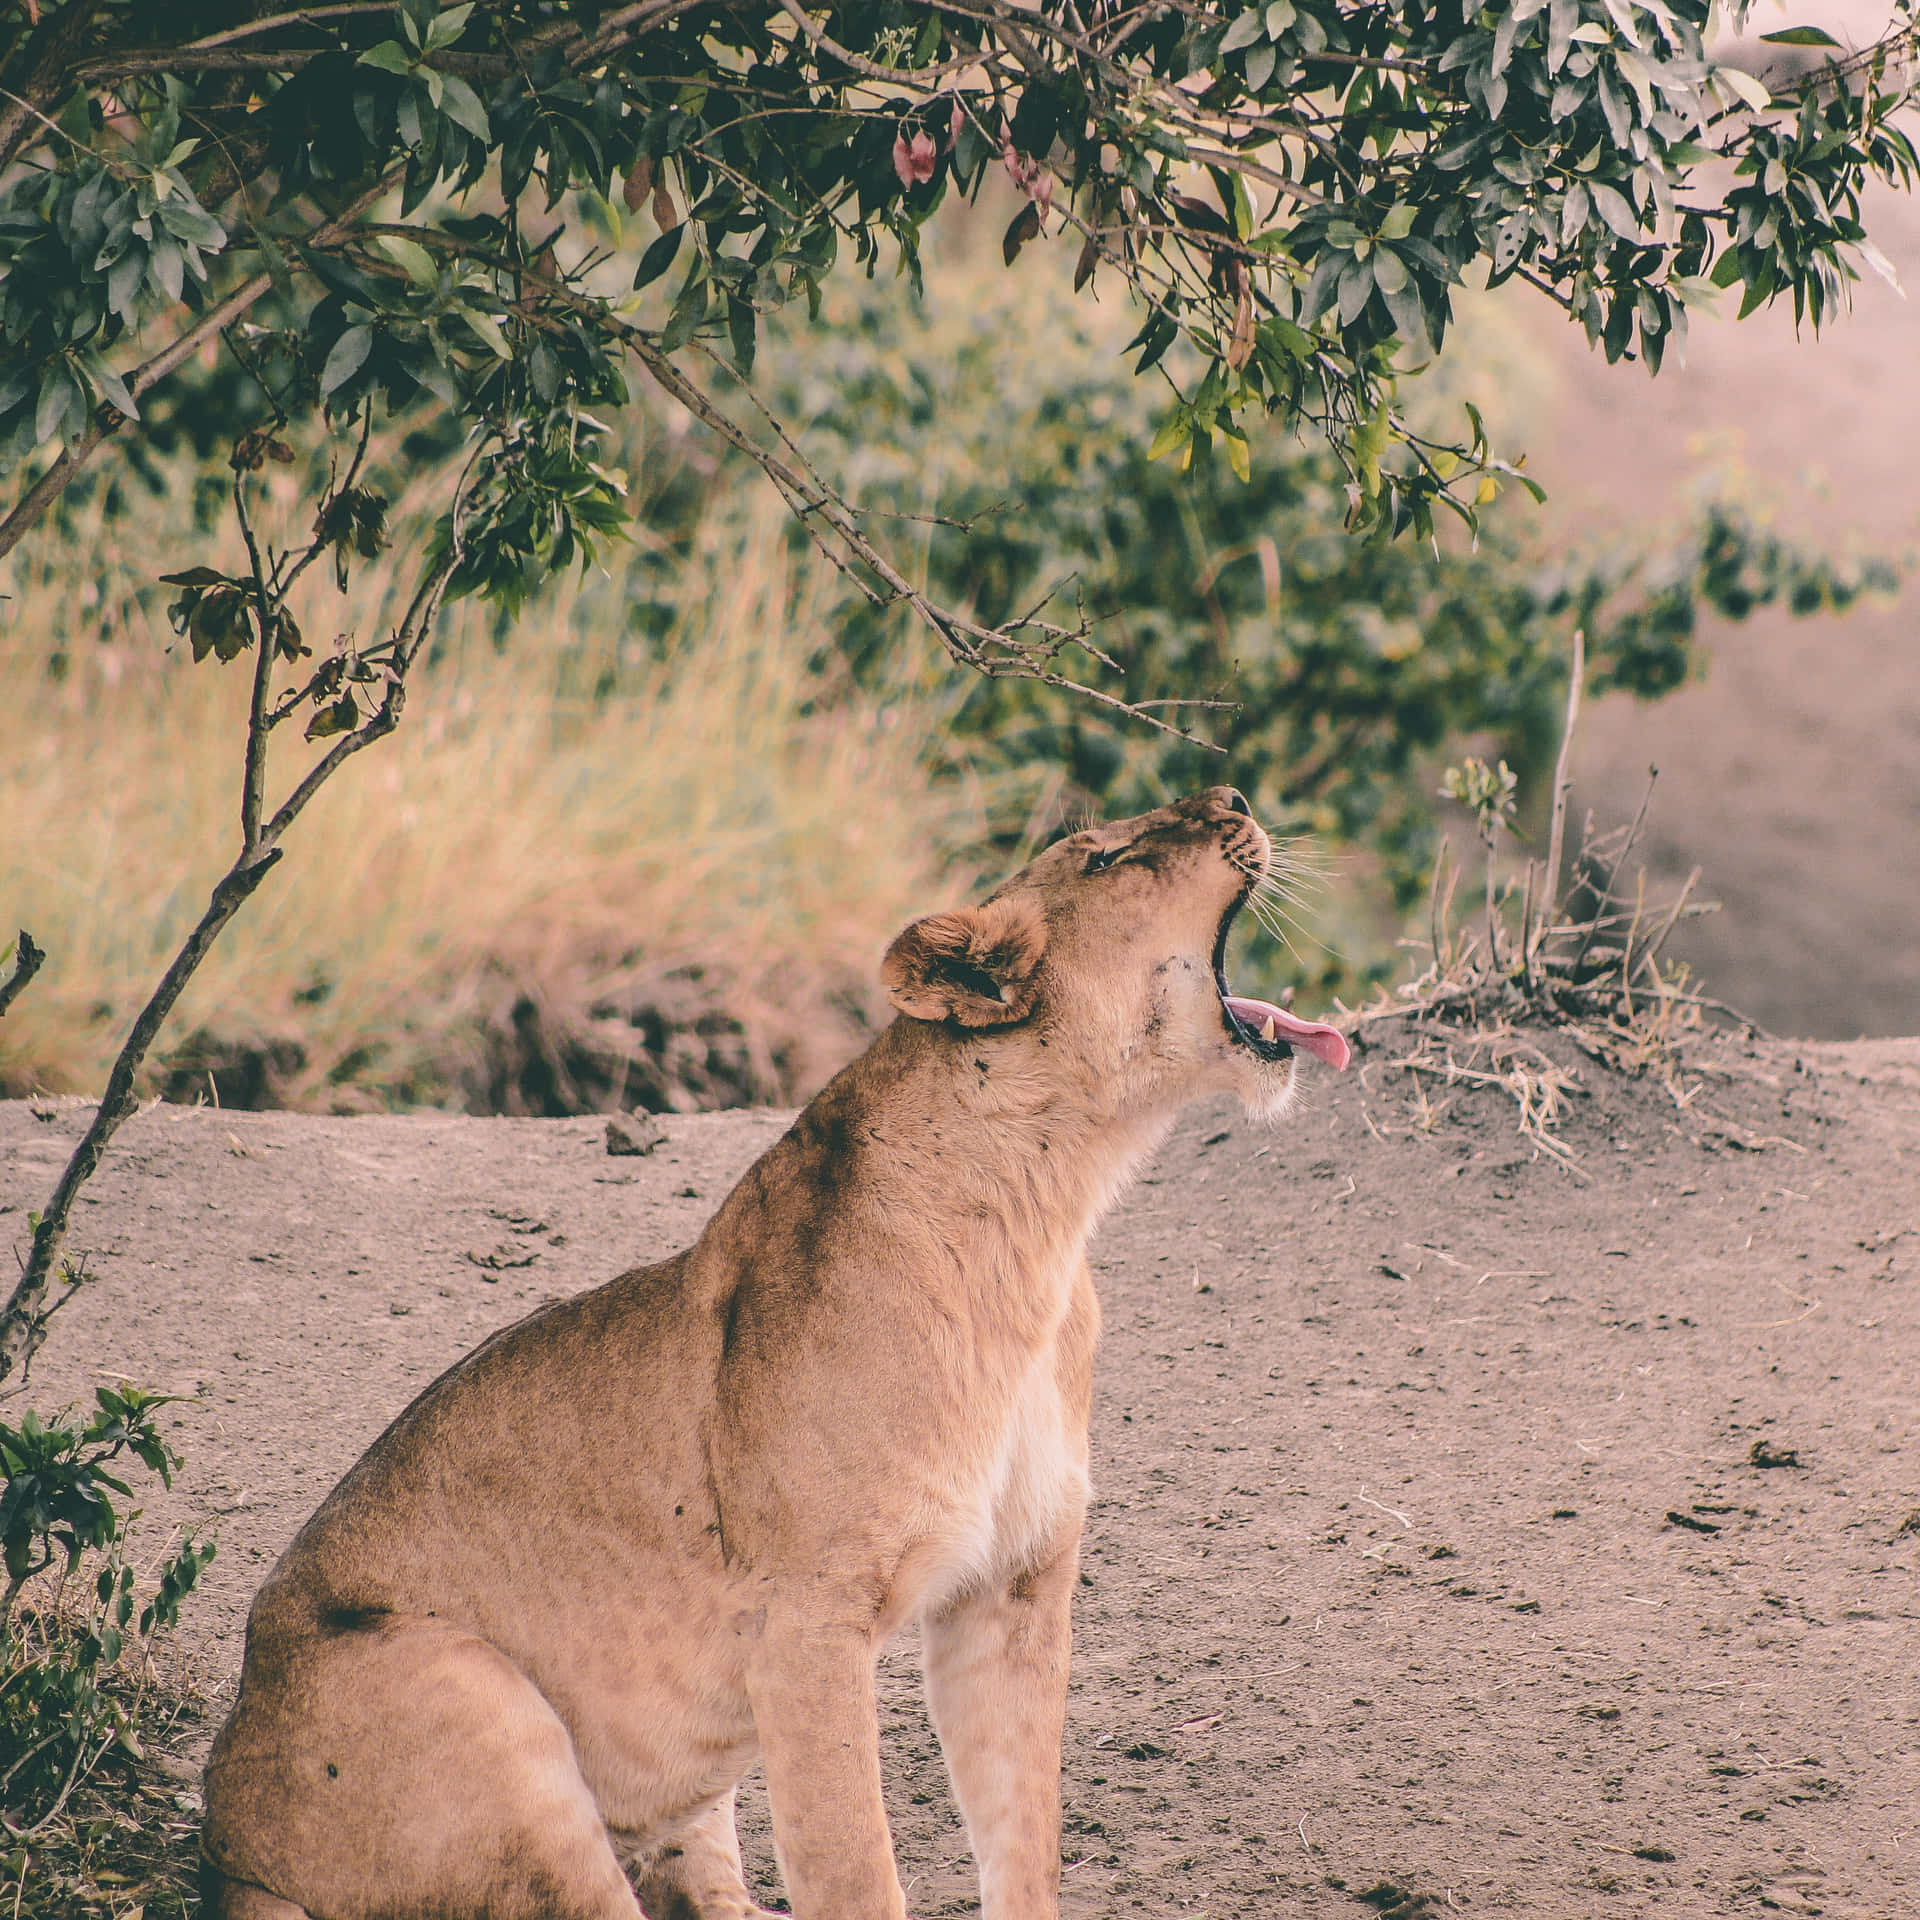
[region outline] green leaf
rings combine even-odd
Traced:
[[[1276,40],[1292,26],[1296,18],[1296,9],[1292,0],[1270,0],[1264,11],[1265,28],[1269,39]]]
[[[438,104],[443,112],[477,140],[490,143],[492,137],[490,121],[485,107],[471,86],[456,74],[439,74],[442,92]]]
[[[1799,26],[1759,35],[1762,41],[1771,44],[1799,46],[1819,46],[1839,48],[1842,44],[1823,29],[1812,26]]]
[[[44,443],[61,427],[74,401],[77,397],[70,372],[63,361],[54,361],[43,373],[35,415],[34,434],[36,444]]]
[[[513,354],[503,331],[493,316],[476,308],[461,308],[460,317],[486,345],[496,358],[503,362],[512,361]]]
[[[700,263],[696,259],[695,268],[677,298],[660,336],[660,349],[667,353],[677,352],[689,342],[706,317],[709,299],[709,288],[705,279],[697,270]]]
[[[391,234],[375,235],[375,243],[386,256],[402,268],[416,285],[432,290],[438,283],[438,273],[432,254],[417,241]]]
[[[1857,250],[1870,268],[1886,282],[1897,293],[1904,293],[1897,269],[1881,248],[1870,239],[1863,237],[1855,243]]]
[[[373,342],[372,327],[363,324],[347,328],[332,344],[322,371],[319,391],[323,400],[355,375],[368,358]]]
[[[1767,87],[1757,78],[1731,66],[1719,66],[1712,69],[1712,79],[1724,89],[1737,96],[1747,106],[1756,111],[1763,111],[1771,105],[1772,97]]]
[[[1416,217],[1416,210],[1410,203],[1399,202],[1392,206],[1382,220],[1378,229],[1378,237],[1383,240],[1396,241],[1403,239],[1412,231]]]
[[[1401,259],[1389,247],[1381,246],[1375,249],[1371,257],[1374,282],[1383,294],[1390,296],[1399,292],[1406,286],[1408,277],[1407,270]]]
[[[730,296],[728,304],[727,323],[735,366],[743,379],[751,377],[755,356],[756,312],[750,301],[737,296]]]
[[[1250,452],[1248,442],[1238,434],[1222,430],[1221,436],[1232,471],[1242,483],[1249,483],[1251,478]]]
[[[1608,227],[1622,239],[1634,241],[1640,238],[1640,227],[1630,202],[1618,189],[1600,181],[1588,182],[1588,190],[1595,209]]]
[[[397,42],[389,40],[378,44],[361,55],[355,64],[402,76],[412,73],[414,64],[406,49]]]
[[[225,247],[227,237],[226,230],[220,222],[202,208],[192,196],[177,189],[174,195],[162,201],[156,210],[159,218],[169,233],[195,246],[212,250]]]
[[[1350,258],[1340,275],[1338,290],[1338,309],[1342,327],[1350,327],[1357,321],[1375,290],[1372,263]]]
[[[1616,68],[1628,81],[1633,88],[1640,104],[1642,122],[1651,122],[1655,109],[1654,105],[1652,72],[1646,60],[1630,49],[1622,48],[1617,51],[1615,57]]]
[[[645,287],[663,275],[672,265],[684,237],[687,223],[683,221],[666,229],[643,252],[632,283],[636,291]]]
[[[1716,310],[1720,291],[1708,278],[1670,275],[1665,284],[1669,292],[1684,306],[1712,313]]]
[[[1235,52],[1267,37],[1266,23],[1260,7],[1250,7],[1241,13],[1227,30],[1218,48],[1221,54]]]
[[[168,300],[177,301],[181,298],[184,284],[184,256],[178,244],[168,235],[156,235],[150,244],[148,254],[149,279]]]
[[[136,243],[129,246],[108,268],[106,287],[108,305],[113,312],[129,323],[134,319],[138,292],[146,277],[147,257],[145,249]]]
[[[1193,418],[1190,408],[1178,402],[1162,423],[1149,446],[1147,457],[1150,461],[1157,460],[1190,443],[1193,433]]]
[[[425,51],[432,52],[452,46],[461,36],[474,9],[472,0],[466,3],[454,6],[436,16],[429,25],[424,44]]]
[[[103,397],[123,416],[132,420],[139,420],[138,406],[120,375],[95,351],[83,351],[79,357],[82,365]]]

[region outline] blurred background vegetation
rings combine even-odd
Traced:
[[[823,472],[914,522],[918,565],[942,597],[995,621],[1052,593],[1097,615],[1113,689],[1135,700],[1204,695],[1233,705],[1185,715],[1217,754],[1029,683],[963,677],[903,615],[876,616],[794,526],[751,466],[667,406],[638,403],[607,424],[633,512],[629,538],[515,617],[461,602],[396,737],[352,767],[299,828],[288,863],[207,960],[148,1079],[169,1097],[335,1110],[422,1104],[521,1114],[801,1099],[884,1018],[875,962],[898,924],[1000,876],[1065,825],[1230,779],[1293,847],[1301,906],[1287,945],[1249,927],[1232,965],[1245,990],[1353,1000],[1395,967],[1395,942],[1431,862],[1440,767],[1466,749],[1509,760],[1531,802],[1544,803],[1574,626],[1586,628],[1593,684],[1658,698],[1695,674],[1701,616],[1832,609],[1894,582],[1884,565],[1837,563],[1777,539],[1737,495],[1706,499],[1691,522],[1584,546],[1544,527],[1523,494],[1492,509],[1477,551],[1354,538],[1333,460],[1277,435],[1256,443],[1247,480],[1204,451],[1186,473],[1147,457],[1163,389],[1119,358],[1134,319],[1121,303],[1074,299],[1048,249],[1001,267],[994,216],[955,211],[931,235],[925,299],[843,278],[816,324],[789,312],[764,345],[756,383]],[[173,400],[139,457],[75,485],[50,528],[1,564],[0,703],[16,720],[0,772],[0,902],[52,955],[0,1031],[0,1092],[97,1090],[129,1018],[195,916],[232,840],[246,689],[238,675],[191,670],[156,576],[203,559],[232,565],[225,454],[245,397],[212,371]],[[1536,446],[1543,422],[1541,354],[1471,302],[1417,405],[1457,416],[1461,392],[1500,395],[1499,440]],[[343,601],[315,577],[308,633],[374,626],[431,531],[397,522],[387,558],[358,572]],[[375,442],[388,481],[459,452],[419,425]],[[271,481],[287,540],[331,450]]]

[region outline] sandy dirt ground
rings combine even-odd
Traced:
[[[1920,1913],[1920,1041],[1736,1048],[1681,1109],[1660,1085],[1587,1073],[1564,1130],[1580,1172],[1532,1156],[1503,1093],[1455,1087],[1428,1131],[1399,1068],[1407,1036],[1383,1027],[1345,1078],[1316,1071],[1296,1115],[1272,1132],[1223,1107],[1190,1112],[1095,1248],[1108,1319],[1094,1424],[1095,1467],[1066,1754],[1068,1912],[1334,1916],[1484,1909],[1553,1916]],[[54,1406],[119,1375],[197,1397],[176,1412],[186,1473],[146,1524],[217,1523],[222,1549],[185,1634],[210,1723],[231,1693],[248,1594],[326,1487],[419,1387],[496,1325],[691,1240],[726,1187],[786,1122],[767,1112],[677,1118],[651,1158],[608,1158],[598,1122],[412,1117],[326,1119],[159,1108],[132,1122],[81,1208],[78,1235],[100,1278],[57,1320],[31,1399]],[[883,1665],[883,1726],[893,1822],[917,1914],[971,1912],[973,1877],[905,1643]],[[16,1240],[86,1118],[83,1106],[0,1104],[0,1229]],[[764,1898],[778,1894],[758,1787],[744,1797],[748,1857]]]

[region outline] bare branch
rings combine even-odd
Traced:
[[[250,698],[242,791],[241,820],[243,858],[254,854],[260,845],[260,821],[264,793],[269,732],[268,713],[274,657],[277,643],[279,601],[270,587],[246,503],[244,469],[236,464],[233,476],[232,499],[249,557],[255,602],[256,658]]]
[[[352,0],[347,4],[333,4],[303,8],[254,20],[240,26],[187,43],[187,50],[196,51],[227,45],[274,31],[286,26],[307,25],[330,18],[379,14],[391,16],[393,10],[389,0]]]
[[[395,730],[404,706],[405,674],[436,619],[460,549],[455,550],[423,579],[393,640],[402,664],[389,683],[382,706],[366,724],[338,741],[310,770],[264,828],[257,825],[258,780],[264,776],[265,725],[259,673],[250,715],[247,805],[254,808],[255,833],[214,889],[207,908],[136,1020],[113,1065],[101,1102],[62,1174],[35,1233],[22,1277],[0,1312],[0,1380],[29,1363],[45,1336],[46,1321],[67,1296],[48,1301],[76,1198],[121,1124],[137,1110],[136,1077],[179,997],[218,935],[282,857],[279,841],[324,784],[350,757]],[[264,588],[265,576],[248,526],[248,547],[255,560],[256,590],[275,613],[282,601]],[[236,477],[236,506],[246,527],[243,489]],[[263,654],[271,653],[271,636],[264,631],[259,641]],[[22,933],[22,958],[32,944]]]
[[[13,965],[9,976],[0,983],[0,1017],[4,1015],[13,1002],[38,972],[46,957],[44,950],[39,947],[25,928],[19,930],[14,947]]]
[[[79,1189],[94,1171],[109,1140],[138,1106],[133,1084],[141,1063],[184,987],[220,931],[278,861],[280,852],[271,849],[250,865],[238,862],[215,886],[207,908],[141,1012],[116,1059],[99,1107],[63,1172],[36,1231],[22,1276],[0,1313],[0,1380],[30,1360],[43,1338],[48,1293]]]
[[[783,8],[813,45],[850,70],[877,81],[925,90],[934,81],[980,65],[980,55],[970,53],[938,65],[912,69],[902,69],[875,62],[845,47],[814,22],[798,0],[780,0]]]
[[[35,122],[44,119],[44,108],[58,103],[66,89],[68,58],[90,29],[103,0],[71,0],[32,34],[21,54],[22,77],[9,94],[9,105],[0,111],[0,171],[10,164],[29,137]]]
[[[1563,851],[1566,804],[1571,789],[1570,756],[1582,696],[1585,661],[1584,631],[1576,628],[1572,640],[1572,656],[1567,711],[1554,779],[1548,852],[1541,896],[1542,928],[1557,915],[1559,880]],[[1532,963],[1535,941],[1535,929],[1525,929],[1529,967]]]

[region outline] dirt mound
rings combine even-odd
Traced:
[[[1345,1078],[1312,1072],[1300,1112],[1270,1133],[1225,1108],[1194,1110],[1103,1234],[1095,1254],[1108,1317],[1094,1429],[1096,1463],[1067,1743],[1066,1910],[1346,1916],[1497,1910],[1556,1915],[1886,1914],[1920,1909],[1920,1748],[1912,1682],[1920,1522],[1910,1391],[1920,1347],[1920,1043],[1724,1047],[1673,1087],[1584,1068],[1559,1125],[1573,1168],[1533,1151],[1507,1091],[1397,1064],[1434,1051],[1383,1022]],[[218,1516],[223,1547],[188,1629],[212,1716],[224,1710],[249,1590],[328,1485],[421,1384],[495,1325],[687,1241],[784,1115],[676,1116],[653,1156],[609,1159],[598,1122],[233,1114],[158,1108],[132,1123],[76,1222],[100,1278],[59,1320],[31,1397],[52,1406],[115,1374],[201,1395],[179,1421],[188,1468],[167,1518]],[[969,1912],[973,1877],[905,1646],[881,1674],[892,1814],[915,1913]],[[84,1107],[0,1106],[0,1208],[17,1238],[85,1119]],[[749,1795],[747,1851],[765,1893],[775,1889],[763,1798]]]

